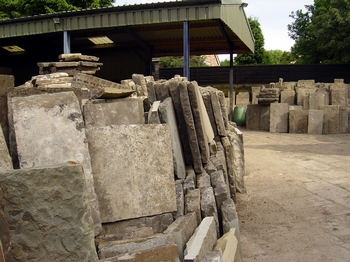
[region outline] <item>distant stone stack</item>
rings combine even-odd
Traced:
[[[272,104],[270,103],[275,103],[279,101],[280,90],[277,88],[263,88],[262,90],[261,88],[259,95],[255,96],[258,98],[258,104],[265,105]]]
[[[49,74],[59,72],[64,72],[71,76],[78,72],[93,75],[98,71],[103,64],[98,62],[100,58],[93,56],[82,55],[81,53],[74,53],[72,54],[63,54],[59,55],[59,62],[41,62],[37,63],[39,70],[39,75]]]

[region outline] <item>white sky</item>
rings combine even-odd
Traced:
[[[243,2],[247,2],[249,6],[244,9],[248,18],[250,16],[257,18],[261,25],[261,27],[265,40],[265,50],[271,50],[278,49],[280,50],[289,51],[294,42],[288,35],[287,25],[294,21],[289,16],[291,12],[300,9],[304,9],[304,5],[309,5],[315,2],[311,0],[249,0],[243,0]],[[162,0],[158,1],[146,0],[116,0],[114,5],[134,4],[158,2],[167,2],[172,0]]]

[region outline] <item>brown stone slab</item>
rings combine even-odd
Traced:
[[[246,115],[246,128],[250,130],[260,130],[261,113],[261,109],[262,107],[263,106],[254,104],[255,105],[249,105],[247,106]]]
[[[225,126],[221,110],[221,106],[220,106],[218,94],[216,91],[212,91],[211,93],[210,91],[211,102],[214,115],[215,122],[217,127],[218,135],[223,136],[227,135],[226,134],[225,130]]]
[[[288,129],[289,111],[289,104],[287,103],[272,103],[270,106],[270,132],[275,133],[288,133]]]
[[[323,123],[323,134],[339,134],[341,129],[341,121],[340,106],[336,105],[331,105],[327,106],[320,106],[319,110],[323,110],[324,114]]]
[[[308,131],[308,119],[309,111],[307,110],[291,110],[289,113],[289,133],[295,133],[302,134],[302,133],[306,134]]]

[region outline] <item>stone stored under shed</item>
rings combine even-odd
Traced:
[[[145,216],[149,216],[177,210],[172,153],[172,147],[170,129],[168,125],[114,125],[103,127],[89,129],[87,135],[92,162],[92,166],[94,174],[96,192],[100,206],[101,216],[102,223],[117,221]]]
[[[1,126],[0,127],[0,172],[4,172],[4,171],[13,169],[12,160],[9,154],[8,148],[3,134]]]

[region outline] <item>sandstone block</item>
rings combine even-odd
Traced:
[[[4,213],[11,229],[11,253],[16,261],[72,261],[96,261],[97,257],[94,242],[94,226],[90,209],[84,173],[81,165],[67,165],[61,166],[15,170],[0,174],[0,187],[3,193],[4,205]]]
[[[258,104],[258,97],[257,97],[260,93],[261,88],[262,87],[258,86],[253,87],[255,86],[251,87],[252,99],[252,104]]]
[[[322,110],[311,110],[313,109],[309,110],[308,121],[308,134],[322,134],[323,126],[323,116],[324,114]]]
[[[222,257],[222,252],[219,248],[219,250],[215,250],[210,252],[207,252],[202,259],[201,262],[223,262]]]
[[[201,212],[200,189],[194,189],[194,190],[190,190],[185,196],[185,214],[187,214],[191,212],[195,212],[196,213],[197,221],[198,225],[202,219]]]
[[[254,105],[249,105],[247,106],[246,115],[246,128],[250,130],[260,130],[261,114],[261,110],[262,106],[261,105],[253,104]]]
[[[245,106],[249,104],[250,104],[249,99],[249,92],[241,92],[236,95],[236,105],[239,106]]]
[[[233,156],[234,149],[228,137],[224,137],[223,139],[222,137],[222,143],[224,147],[225,151],[226,160],[228,181],[226,181],[228,189],[227,191],[229,198],[230,196],[232,197],[233,195],[233,199],[235,199],[236,187],[235,170],[235,166],[231,163],[234,163],[234,154]]]
[[[228,232],[219,239],[218,240],[214,248],[214,250],[219,250],[219,248],[222,252],[222,258],[224,262],[242,262],[241,255],[240,257],[239,243],[235,235],[235,229],[230,229]]]
[[[193,171],[193,174],[188,174],[185,179],[183,185],[184,195],[185,195],[190,191],[196,188],[196,177],[194,173],[193,169],[189,169]]]
[[[223,228],[223,232],[224,234],[228,232],[229,232],[229,230],[233,228],[236,229],[236,235],[238,240],[240,240],[240,233],[239,220],[235,205],[234,200],[230,198],[226,200],[222,203],[221,210],[221,215]]]
[[[221,211],[221,207],[224,201],[226,201],[229,197],[230,199],[230,191],[228,191],[228,189],[223,172],[221,170],[213,173],[212,172],[211,179],[211,184],[214,190],[215,200],[216,200],[217,208],[219,216],[220,218]]]
[[[172,147],[170,129],[168,125],[114,125],[112,126],[102,127],[90,129],[87,134],[90,152],[92,156],[92,167],[94,172],[95,186],[96,193],[100,204],[101,218],[102,222],[113,222],[121,220],[145,216],[149,216],[177,210],[175,188],[173,173]],[[124,152],[128,152],[127,156]]]
[[[302,134],[302,133],[306,134],[308,131],[308,119],[309,111],[307,110],[291,110],[289,113],[289,133],[295,133]]]
[[[210,95],[213,113],[214,114],[214,118],[217,129],[218,135],[223,136],[227,135],[226,134],[225,129],[225,124],[223,118],[222,111],[221,113],[221,108],[219,100],[218,92],[214,90],[212,90],[211,92],[210,90]]]
[[[260,128],[262,130],[269,131],[270,129],[270,106],[262,105],[261,110]]]
[[[9,154],[9,153],[5,138],[3,134],[1,126],[0,127],[0,172],[4,172],[4,171],[13,169],[12,160]]]
[[[275,133],[288,133],[288,127],[289,109],[289,105],[286,103],[272,103],[270,106],[270,132]]]
[[[7,262],[12,262],[13,258],[11,252],[11,239],[10,234],[9,225],[6,218],[4,213],[3,212],[2,208],[0,210],[0,261],[2,262],[9,261]],[[4,205],[2,197],[3,195],[1,189],[0,190],[0,204],[1,208]]]
[[[308,102],[309,106],[309,109],[314,110],[318,110],[318,105],[319,107],[318,103],[320,95],[324,95],[323,93],[315,92],[317,93],[309,94],[309,99],[308,97],[309,103]]]
[[[149,82],[147,82],[147,87],[148,97],[151,103],[152,103],[157,100],[156,98],[155,87],[154,89],[155,82],[151,81]]]
[[[219,221],[217,207],[213,189],[212,187],[207,187],[202,190],[201,195],[201,212],[202,218],[209,217],[214,217],[216,227],[216,231],[218,236],[220,235],[219,225]]]
[[[340,106],[336,105],[330,105],[328,106],[322,106],[318,109],[323,110],[324,114],[323,123],[323,134],[339,134],[340,132],[341,125],[340,120]]]
[[[223,118],[225,128],[228,128],[228,120],[229,122],[228,116],[228,112],[226,102],[225,96],[224,92],[220,91],[218,91],[218,96],[221,109],[221,111]]]
[[[141,88],[140,92],[140,96],[144,96],[148,97],[148,92],[147,85],[144,75],[140,74],[133,74],[132,77],[132,79],[135,83],[136,84],[140,86]]]
[[[211,100],[211,95],[208,88],[205,88],[201,87],[199,88],[201,93],[206,110],[208,114],[209,119],[211,124],[214,135],[215,136],[219,135],[218,134],[217,126],[216,125],[214,113]]]
[[[350,107],[341,107],[340,112],[340,133],[344,134],[345,133],[349,133],[349,123],[350,111]]]
[[[160,124],[161,122],[160,120],[160,116],[158,111],[160,103],[160,101],[155,101],[152,105],[149,111],[148,115],[148,119],[147,123],[150,124]]]
[[[157,100],[162,102],[167,98],[170,96],[169,83],[170,85],[169,81],[161,81],[163,82],[158,81],[156,83],[155,81],[154,90],[155,88],[156,98]]]
[[[99,61],[99,57],[93,56],[83,55],[80,53],[72,53],[68,54],[60,54],[58,58],[59,58],[60,61],[68,62],[71,61],[91,61],[95,62]]]
[[[290,105],[294,105],[295,103],[295,91],[293,90],[284,90],[282,91],[281,92],[280,99],[281,101],[279,102],[283,103],[286,103]]]
[[[176,180],[175,183],[176,197],[177,211],[173,212],[173,215],[174,219],[178,219],[177,218],[182,216],[185,214],[184,199],[184,192],[182,182],[184,181],[180,180]]]
[[[2,128],[7,145],[9,146],[9,136],[8,117],[8,110],[7,97],[7,93],[10,88],[14,87],[14,76],[12,75],[0,75],[0,112],[2,112],[0,115],[0,124]]]

